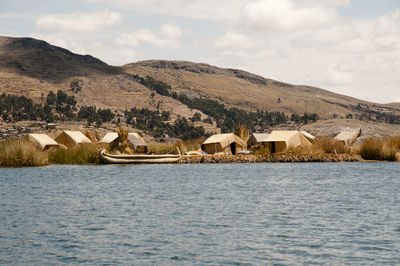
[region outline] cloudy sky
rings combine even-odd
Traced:
[[[243,69],[267,77],[291,83],[311,85],[363,99],[379,102],[400,102],[400,0],[190,0],[38,0],[34,1],[18,0],[0,0],[0,36],[28,36],[45,40],[52,44],[64,47],[76,53],[93,55],[110,64],[120,65],[141,60],[156,59],[184,60],[207,63],[218,66]]]

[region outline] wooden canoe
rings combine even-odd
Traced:
[[[163,163],[175,163],[179,161],[180,157],[180,155],[171,154],[159,155],[116,155],[108,154],[104,151],[106,150],[101,150],[100,153],[100,158],[102,163],[105,164],[146,164]]]

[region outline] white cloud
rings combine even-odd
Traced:
[[[159,14],[164,14],[176,16],[185,17],[196,19],[208,19],[212,20],[231,19],[235,19],[239,14],[241,6],[249,0],[228,0],[230,1],[222,0],[171,0],[167,1],[163,0],[85,0],[89,2],[101,2],[110,4],[125,9],[130,9],[138,11],[142,13]]]
[[[104,30],[105,27],[109,27],[114,25],[122,20],[122,18],[120,14],[116,12],[112,12],[108,10],[96,12],[91,13],[79,12],[68,14],[52,14],[41,16],[36,19],[35,25],[40,29],[52,31],[63,31],[79,33],[86,32],[94,32]]]
[[[120,45],[126,46],[130,46],[134,47],[139,45],[141,42],[145,42],[156,45],[161,47],[169,45],[175,45],[179,43],[179,41],[183,34],[181,28],[177,25],[173,23],[166,23],[162,25],[161,24],[161,28],[159,32],[155,32],[150,30],[142,29],[134,31],[127,33],[123,33],[118,37],[116,38],[115,42]]]
[[[309,6],[313,7],[317,6],[328,7],[345,7],[349,5],[350,4],[350,0],[297,0],[296,3],[302,6]]]
[[[257,0],[259,1],[250,2],[243,6],[239,21],[241,27],[248,31],[261,31],[267,34],[285,34],[300,30],[320,27],[336,20],[336,14],[335,9],[318,7],[299,7],[295,5],[294,1],[290,0]]]
[[[377,18],[358,19],[347,16],[341,16],[337,9],[348,7],[350,0],[194,0],[84,0],[88,2],[98,2],[125,10],[134,10],[141,17],[133,23],[144,23],[133,25],[131,21],[123,20],[119,13],[107,10],[96,12],[79,12],[68,14],[56,14],[37,17],[35,21],[37,37],[79,53],[88,53],[113,64],[124,64],[138,59],[155,58],[174,58],[195,61],[200,61],[225,67],[241,68],[271,78],[293,83],[299,83],[316,86],[357,97],[371,100],[391,101],[395,94],[399,100],[400,96],[395,84],[400,84],[400,10],[394,10]],[[384,90],[391,93],[377,96],[377,91]],[[161,23],[158,29],[150,28],[157,22]],[[165,23],[164,19],[176,23]],[[182,18],[174,19],[177,15]]]
[[[392,101],[392,97],[400,98],[400,93],[395,90],[390,94],[376,96],[377,91],[383,87],[387,90],[393,89],[393,84],[400,83],[400,58],[399,54],[400,40],[400,10],[395,10],[378,18],[360,19],[340,16],[336,11],[336,7],[346,7],[350,1],[285,0],[257,0],[248,2],[242,7],[240,16],[235,25],[227,28],[225,33],[213,43],[216,51],[214,60],[232,68],[239,64],[248,70],[267,77],[277,78],[283,81],[300,84],[313,85],[345,94],[365,99],[380,101]]]

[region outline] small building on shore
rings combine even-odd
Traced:
[[[282,152],[291,147],[293,148],[300,147],[309,147],[313,144],[299,131],[272,131],[272,133],[264,140],[262,142],[271,153],[275,153]]]
[[[235,155],[237,152],[241,151],[246,150],[246,143],[240,138],[236,135],[232,133],[227,133],[225,134],[216,134],[208,138],[201,146],[202,150],[207,153],[210,154],[220,153],[231,154]]]
[[[46,134],[28,134],[27,137],[28,140],[35,145],[41,149],[44,150],[48,149],[52,147],[59,147],[59,144],[54,140]]]
[[[127,139],[129,147],[136,153],[147,153],[148,151],[148,146],[144,139],[137,133],[129,133],[128,135],[128,139]],[[105,136],[98,142],[102,144],[106,144],[110,145],[110,149],[113,150],[113,149],[118,147],[118,145],[121,141],[119,138],[118,133],[114,132],[110,132],[105,135]]]
[[[249,138],[247,142],[248,147],[251,147],[258,144],[262,143],[262,141],[266,139],[269,135],[268,133],[252,133]]]
[[[60,144],[62,144],[70,148],[74,147],[79,144],[85,144],[92,143],[92,141],[80,131],[64,131],[58,135],[55,140],[57,142]]]
[[[341,132],[334,138],[336,141],[340,141],[345,143],[347,145],[351,145],[360,137],[362,132],[361,129],[354,130],[346,129]]]

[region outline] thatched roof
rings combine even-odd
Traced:
[[[272,131],[272,133],[262,142],[284,142],[286,143],[286,147],[295,147],[303,145],[312,145],[311,143],[301,132],[297,131]]]
[[[147,144],[143,138],[137,133],[129,133],[128,135],[128,139],[130,143],[136,147],[137,146],[147,146]],[[101,143],[105,143],[109,144],[118,138],[118,133],[114,132],[109,132],[98,142]]]
[[[147,146],[147,144],[143,138],[137,133],[129,133],[128,135],[128,139],[135,147],[140,146]]]
[[[313,141],[317,138],[316,137],[309,133],[305,131],[300,131],[302,135],[303,134],[309,141]]]
[[[334,139],[338,141],[342,141],[349,145],[356,141],[356,140],[361,134],[361,129],[357,129],[359,130],[345,130],[339,133]]]
[[[110,132],[106,134],[99,142],[100,143],[110,143],[118,137],[118,133],[114,132]]]
[[[28,140],[33,143],[39,147],[44,150],[49,148],[52,147],[58,147],[59,145],[57,142],[47,135],[45,134],[28,134]]]
[[[63,144],[67,146],[74,146],[78,144],[91,143],[92,143],[90,139],[83,134],[82,132],[78,131],[64,131],[58,135],[55,140],[59,143]]]
[[[263,141],[263,140],[267,139],[270,134],[266,133],[253,133],[252,135],[258,144],[259,143]]]
[[[246,147],[246,145],[244,141],[233,133],[227,133],[225,134],[216,134],[210,137],[204,142],[203,141],[203,145],[220,143],[222,147],[226,147],[230,145],[230,144],[234,142],[243,147]]]

